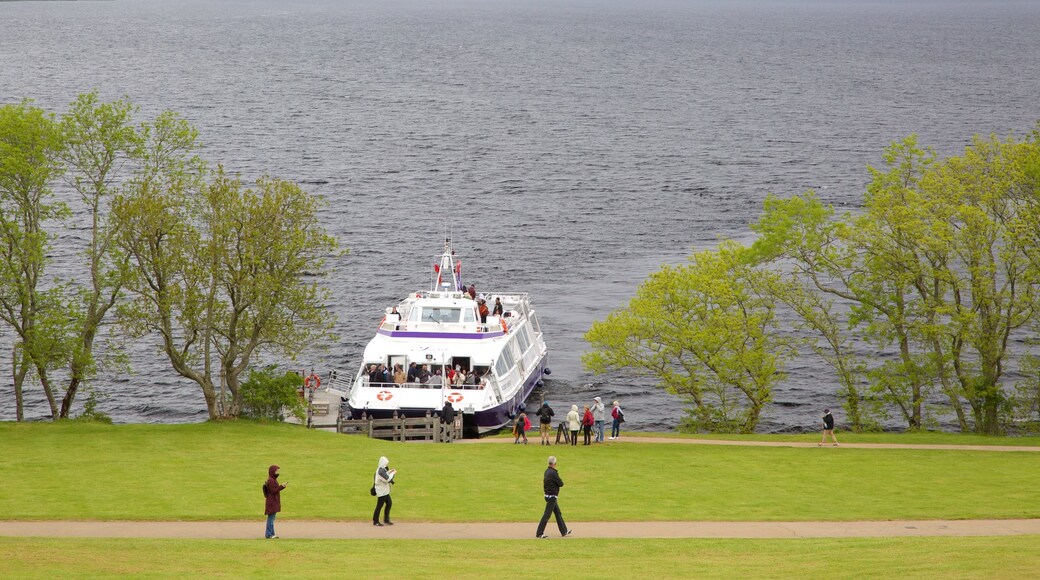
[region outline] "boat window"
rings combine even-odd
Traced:
[[[475,315],[473,309],[463,309],[462,314],[463,312],[463,322],[475,322]]]
[[[413,322],[419,322],[420,318],[420,313],[421,309],[417,308],[412,308],[409,313],[408,321]]]
[[[495,367],[497,376],[503,376],[513,367],[515,362],[510,348],[505,348],[500,354]]]
[[[461,310],[457,308],[435,307],[423,307],[421,322],[440,323],[458,323],[460,318]]]
[[[516,333],[516,336],[521,353],[526,353],[530,345],[530,341],[526,332],[526,325],[523,325],[522,330]]]

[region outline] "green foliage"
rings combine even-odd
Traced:
[[[284,409],[301,421],[305,419],[306,412],[303,401],[297,393],[302,384],[300,376],[290,371],[279,374],[276,366],[269,366],[259,370],[252,370],[247,380],[242,383],[241,388],[243,403],[243,414],[247,417],[258,419],[280,420]]]
[[[107,424],[112,424],[111,417],[98,409],[101,400],[105,395],[95,389],[89,389],[87,399],[84,403],[84,410],[73,420],[83,422],[91,422]]]
[[[595,322],[585,337],[594,349],[582,357],[586,366],[597,373],[613,369],[633,369],[656,380],[668,390],[688,399],[692,406],[682,426],[692,430],[753,432],[763,407],[771,401],[773,385],[783,379],[783,364],[794,352],[792,342],[776,331],[773,298],[756,290],[767,275],[749,267],[747,250],[734,244],[724,242],[718,250],[693,254],[688,265],[662,268],[641,285],[627,307],[610,314],[605,321]]]

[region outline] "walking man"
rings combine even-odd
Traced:
[[[558,502],[559,490],[564,484],[556,469],[556,456],[549,456],[548,465],[543,478],[543,488],[546,505],[545,510],[537,528],[536,537],[544,539],[549,537],[544,532],[550,516],[554,514],[561,536],[571,535],[571,531],[566,526]]]
[[[829,409],[825,409],[823,417],[824,427],[821,440],[821,442],[817,445],[822,447],[827,437],[829,434],[833,442],[833,446],[837,447],[839,444],[834,435],[834,419]]]

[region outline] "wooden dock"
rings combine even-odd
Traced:
[[[443,442],[449,443],[462,437],[462,415],[457,414],[451,426],[441,423],[440,418],[427,411],[425,417],[410,417],[399,416],[396,411],[391,419],[375,419],[363,414],[361,419],[348,419],[340,416],[337,422],[337,432],[347,434],[363,434],[369,437],[404,442],[412,441]]]

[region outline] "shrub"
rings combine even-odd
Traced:
[[[305,417],[305,407],[297,392],[302,383],[300,376],[290,371],[279,373],[276,366],[269,366],[259,370],[252,370],[248,378],[241,386],[241,391],[243,403],[242,414],[247,417],[259,419],[281,420],[284,413],[291,414],[302,421]]]

